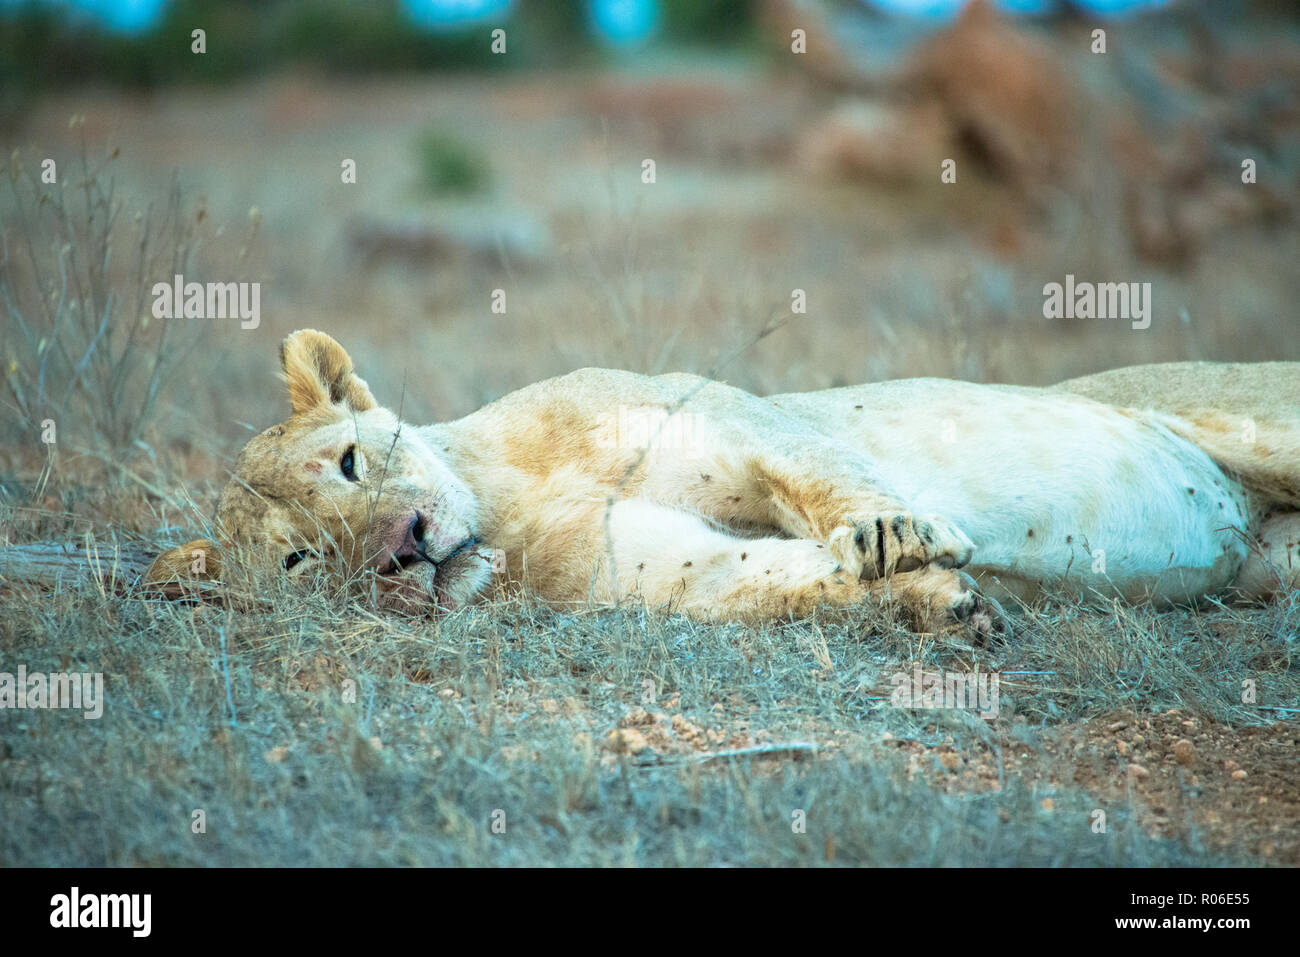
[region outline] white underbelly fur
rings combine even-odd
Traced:
[[[916,513],[939,515],[957,524],[976,544],[969,570],[984,584],[1002,578],[1009,591],[1024,594],[1026,584],[1056,586],[1067,592],[1180,601],[1230,586],[1248,551],[1238,531],[1250,530],[1249,505],[1243,491],[1199,448],[1152,421],[1076,398],[960,384],[959,394],[921,403],[868,405],[863,429],[852,428],[843,417],[822,421],[823,429],[834,424],[837,437],[872,455],[891,487]]]
[[[1053,445],[1051,456],[1036,455],[1006,431],[993,428],[955,440],[969,446],[962,469],[940,468],[920,455],[897,454],[882,466],[915,512],[940,514],[959,525],[976,545],[970,568],[981,577],[1003,577],[1059,585],[1064,589],[1178,600],[1228,586],[1248,553],[1239,533],[1250,527],[1244,498],[1206,453],[1160,426],[1115,415],[1108,424],[1120,434],[1099,433],[1084,416],[1032,441]]]

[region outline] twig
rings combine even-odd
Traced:
[[[220,643],[227,701],[230,714],[230,722],[232,727],[238,727],[233,701],[226,645],[225,627],[217,627]]]
[[[796,742],[791,742],[767,744],[716,752],[710,752],[693,756],[689,759],[698,762],[760,755],[790,753],[794,754],[809,753],[815,754],[819,747],[813,742]]]

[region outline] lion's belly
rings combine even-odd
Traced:
[[[976,543],[970,569],[981,577],[1061,585],[1066,591],[1089,590],[1178,601],[1228,586],[1248,553],[1239,531],[1250,530],[1249,506],[1243,491],[1203,451],[1153,422],[1094,403],[1037,392],[952,383],[900,402],[881,387],[816,394],[833,399],[836,409],[806,409],[823,429],[872,456],[892,489],[917,513],[934,513],[956,523]]]

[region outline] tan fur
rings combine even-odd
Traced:
[[[725,385],[685,374],[650,377],[610,370],[585,370],[524,388],[460,420],[423,427],[404,425],[376,402],[342,347],[322,333],[304,329],[287,338],[280,353],[294,414],[249,442],[219,503],[217,525],[225,544],[240,543],[269,563],[332,559],[349,573],[378,574],[385,588],[455,607],[483,590],[494,568],[502,584],[559,603],[638,601],[705,619],[772,620],[868,602],[894,602],[919,630],[961,626],[982,639],[1004,628],[1000,608],[957,568],[969,562],[981,581],[1017,590],[1075,574],[1074,558],[1061,548],[1109,548],[1112,565],[1082,587],[1113,584],[1121,595],[1179,600],[1226,587],[1254,559],[1221,525],[1247,525],[1247,494],[1283,507],[1300,471],[1294,410],[1276,407],[1269,397],[1291,395],[1297,366],[1279,370],[1288,383],[1272,391],[1223,383],[1223,405],[1208,401],[1203,379],[1172,386],[1163,371],[1128,370],[1112,383],[1077,380],[1050,391],[920,380],[761,399]],[[1252,415],[1262,436],[1253,448],[1221,447],[1201,422],[1216,415]],[[184,546],[158,558],[149,580],[174,581],[190,574]],[[1162,510],[1170,530],[1153,546],[1122,518]],[[1080,453],[1060,452],[1061,435],[1075,434],[1094,472],[1079,471]],[[1123,411],[1063,391],[1100,397],[1110,386]],[[1029,526],[1021,532],[1014,509],[1028,500]],[[341,474],[350,448],[358,475]],[[1269,592],[1253,570],[1252,595]],[[1226,476],[1197,445],[1241,479]],[[1047,523],[1039,500],[1058,513]],[[1095,496],[1085,474],[1100,475]],[[951,519],[958,514],[978,541]]]
[[[1065,381],[1054,388],[1119,406],[1159,412],[1170,429],[1194,442],[1225,468],[1239,476],[1244,485],[1264,502],[1300,509],[1300,380],[1296,363],[1278,362],[1244,363],[1179,362],[1124,368]]]
[[[1246,596],[1257,599],[1265,599],[1288,588],[1300,587],[1300,513],[1296,512],[1267,513],[1261,522],[1257,542],[1238,575],[1236,586]]]

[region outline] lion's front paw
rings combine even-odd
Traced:
[[[1011,636],[1011,626],[1005,612],[999,602],[981,592],[975,579],[965,572],[955,571],[960,587],[948,607],[947,616],[954,625],[967,632],[977,645],[984,646],[1001,642]]]
[[[877,578],[898,571],[910,571],[932,564],[942,568],[953,568],[965,565],[971,558],[973,543],[960,529],[943,519],[897,513],[864,519],[849,517],[830,534],[828,543],[834,556],[848,573],[866,578]]]

